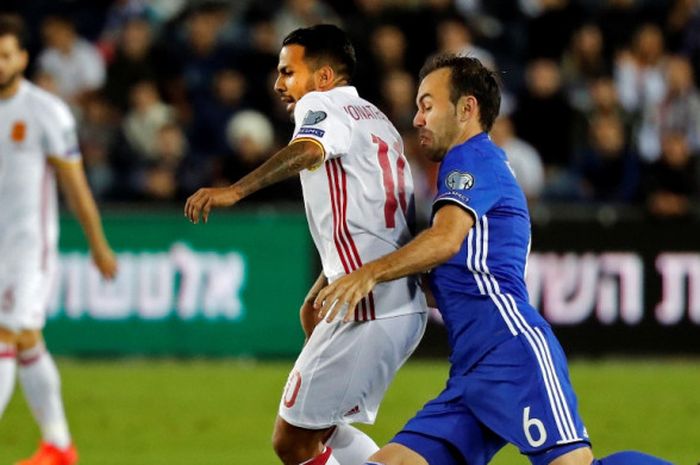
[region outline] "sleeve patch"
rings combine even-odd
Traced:
[[[298,132],[297,134],[300,135],[311,135],[319,137],[323,137],[325,133],[325,131],[321,129],[317,128],[305,127],[301,127]]]
[[[302,126],[314,125],[319,123],[327,118],[327,113],[323,111],[315,111],[309,110],[306,114],[302,122]]]
[[[472,188],[475,181],[474,176],[469,173],[454,170],[447,175],[445,179],[445,184],[450,191],[461,190],[467,190]]]

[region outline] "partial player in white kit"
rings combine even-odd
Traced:
[[[24,465],[70,465],[77,462],[77,454],[71,440],[62,404],[58,371],[43,342],[42,335],[49,295],[56,269],[58,230],[56,177],[63,188],[68,201],[75,211],[88,239],[94,261],[103,277],[112,278],[116,270],[116,260],[103,234],[98,212],[86,182],[77,141],[75,123],[67,106],[60,100],[23,79],[22,74],[29,60],[23,44],[24,28],[20,19],[13,16],[0,16],[0,206],[0,330],[0,417],[13,392],[17,373],[27,401],[41,429],[42,441],[38,452],[31,458],[17,463]]]
[[[275,89],[294,116],[295,130],[290,144],[257,169],[230,187],[200,189],[188,199],[184,213],[192,222],[206,221],[212,207],[230,206],[259,189],[300,173],[309,228],[322,262],[323,271],[307,296],[301,310],[302,320],[308,339],[291,372],[281,400],[272,443],[282,462],[288,465],[361,465],[378,447],[366,434],[351,426],[352,422],[373,423],[380,403],[395,373],[416,347],[425,329],[426,317],[425,299],[415,278],[407,278],[379,286],[354,309],[354,321],[349,323],[314,321],[312,307],[315,296],[325,284],[352,272],[364,263],[396,250],[412,238],[413,187],[410,169],[403,155],[403,144],[397,131],[382,112],[361,97],[349,83],[355,64],[354,51],[344,32],[332,25],[320,25],[291,32],[284,41],[280,56]]]

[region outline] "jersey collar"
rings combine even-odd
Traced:
[[[346,85],[342,86],[339,86],[332,89],[334,91],[342,92],[353,96],[359,96],[359,95],[355,87],[350,85]]]

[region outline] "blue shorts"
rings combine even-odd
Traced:
[[[465,375],[452,374],[444,391],[436,398],[425,405],[392,440],[415,451],[424,457],[430,465],[485,465],[507,443],[512,443],[536,465],[545,465],[568,451],[591,445],[577,409],[577,401],[569,379],[565,354],[549,327],[533,327],[531,332],[520,334],[499,345],[486,355]]]

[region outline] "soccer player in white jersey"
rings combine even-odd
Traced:
[[[22,465],[70,465],[77,462],[77,454],[71,440],[62,404],[58,371],[43,342],[42,331],[48,299],[57,262],[58,221],[57,216],[56,177],[62,187],[68,202],[75,211],[89,242],[93,259],[100,273],[107,278],[112,278],[116,270],[116,261],[103,233],[97,208],[88,187],[81,162],[74,121],[67,106],[56,97],[31,84],[22,77],[28,58],[23,42],[24,30],[21,20],[13,16],[0,16],[0,205],[0,337],[0,417],[10,399],[17,374],[25,396],[42,434],[40,448],[34,456],[18,463]]]
[[[330,24],[292,31],[285,39],[280,54],[275,89],[294,117],[295,129],[291,142],[260,167],[230,187],[201,189],[190,197],[185,206],[185,215],[196,224],[201,217],[205,223],[211,208],[232,205],[258,189],[300,173],[309,228],[321,259],[323,271],[311,289],[301,309],[303,324],[309,337],[291,372],[281,400],[273,437],[273,447],[284,464],[291,465],[359,465],[378,448],[368,436],[351,426],[352,422],[373,423],[379,404],[393,376],[417,345],[424,331],[426,319],[425,299],[415,278],[401,280],[377,288],[352,310],[353,320],[350,324],[321,322],[314,327],[310,317],[315,296],[324,285],[352,272],[364,263],[395,250],[411,239],[410,225],[413,217],[413,183],[399,134],[383,113],[372,104],[360,97],[350,83],[355,64],[354,49],[343,31]]]

